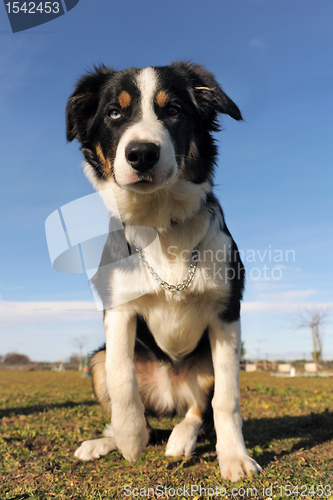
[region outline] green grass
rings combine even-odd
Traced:
[[[2,372],[0,374],[0,409],[1,427],[0,448],[0,500],[46,499],[83,500],[97,499],[147,498],[149,488],[159,487],[154,498],[207,498],[217,487],[223,495],[215,498],[236,498],[234,488],[243,488],[237,498],[333,498],[327,489],[321,492],[319,485],[333,485],[333,379],[310,378],[276,378],[263,373],[248,374],[241,373],[242,408],[245,440],[249,453],[264,467],[264,474],[258,477],[253,476],[237,484],[222,480],[219,473],[214,444],[204,440],[199,442],[195,454],[187,459],[164,457],[165,444],[149,445],[137,464],[129,464],[116,452],[94,462],[81,462],[74,458],[74,451],[82,440],[99,437],[107,420],[92,394],[90,381],[74,372]],[[163,419],[159,421],[153,418],[149,421],[154,428],[171,429],[179,419]],[[184,495],[176,495],[173,489],[188,487],[192,485],[208,489],[202,492],[185,490]],[[281,496],[279,487],[290,485],[286,496]],[[140,493],[142,487],[141,496],[125,496],[126,492]],[[161,495],[165,490],[169,496]]]

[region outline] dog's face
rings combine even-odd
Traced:
[[[163,67],[149,67],[142,70],[134,68],[119,72],[103,67],[97,68],[94,72],[83,77],[78,83],[67,104],[67,137],[69,141],[77,138],[81,143],[83,152],[96,180],[100,183],[112,181],[122,188],[142,193],[155,191],[184,179],[197,184],[210,180],[216,153],[211,132],[218,129],[216,120],[218,113],[225,113],[237,120],[241,119],[240,111],[217,84],[212,74],[199,66],[187,63],[176,63]]]

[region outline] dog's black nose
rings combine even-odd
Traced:
[[[125,155],[127,160],[133,168],[137,170],[142,172],[147,171],[153,168],[158,161],[160,156],[160,147],[153,143],[132,142],[126,147]]]

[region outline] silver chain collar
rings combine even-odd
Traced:
[[[143,254],[142,250],[136,248],[140,259],[142,263],[148,272],[153,278],[162,288],[167,290],[171,292],[182,291],[190,285],[193,280],[195,272],[197,267],[198,257],[198,245],[192,252],[190,268],[189,268],[187,276],[181,283],[176,285],[172,285],[161,279],[154,270],[148,263]]]

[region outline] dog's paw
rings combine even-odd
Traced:
[[[179,456],[181,455],[190,456],[193,452],[195,448],[198,433],[202,424],[202,420],[198,418],[197,420],[193,420],[189,422],[185,420],[175,426],[168,440],[165,455],[168,456]]]
[[[108,454],[109,452],[117,449],[117,447],[114,439],[105,437],[98,439],[90,440],[83,442],[79,448],[76,451],[74,455],[78,459],[86,461],[97,459],[101,456]]]
[[[234,482],[239,481],[251,473],[258,474],[262,471],[262,468],[252,459],[249,456],[245,455],[243,456],[233,456],[221,458],[219,459],[221,474],[224,479],[228,479]]]
[[[148,442],[149,438],[145,417],[140,414],[134,419],[124,419],[121,428],[113,423],[112,425],[115,435],[115,440],[117,447],[127,461],[132,462],[136,462],[141,457],[142,453]]]
[[[146,427],[140,431],[130,435],[122,436],[117,436],[117,446],[125,459],[129,462],[136,462],[141,456],[145,447],[147,446],[149,436]]]

